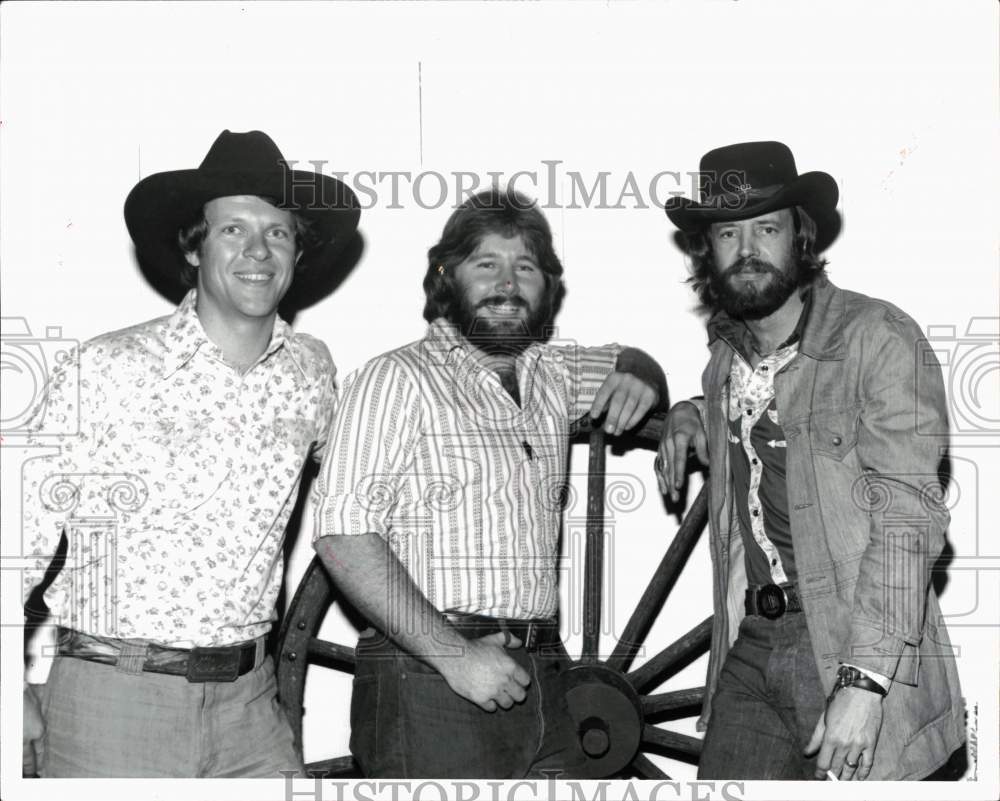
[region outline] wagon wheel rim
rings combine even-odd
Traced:
[[[321,624],[336,595],[331,578],[319,558],[314,555],[287,609],[278,637],[275,660],[279,700],[292,727],[296,751],[303,754],[303,730],[305,677],[309,666],[320,660],[348,673],[354,673],[355,661],[354,648],[322,639],[317,634]],[[305,763],[306,774],[334,777],[361,776],[359,769],[351,754]]]
[[[603,567],[606,437],[585,418],[574,427],[576,443],[589,436],[587,535],[583,595],[583,643],[580,658],[570,666],[567,696],[585,752],[590,758],[582,778],[636,777],[641,779],[670,778],[649,756],[658,755],[695,765],[701,752],[702,739],[657,725],[665,718],[686,718],[698,713],[705,694],[704,685],[658,693],[656,689],[709,649],[712,619],[711,615],[633,670],[633,662],[696,545],[707,520],[707,486],[703,487],[689,508],[607,660],[600,659],[599,640],[602,607],[601,580]],[[353,674],[355,663],[354,648],[318,638],[317,632],[336,595],[332,582],[318,557],[312,559],[289,606],[277,640],[276,668],[279,698],[292,726],[297,750],[301,753],[305,678],[309,665],[318,662]],[[359,768],[351,754],[306,763],[306,773],[331,777],[361,776]],[[642,429],[618,441],[626,447],[656,449],[664,421],[662,415],[651,418]],[[610,713],[605,720],[591,708],[596,699]]]

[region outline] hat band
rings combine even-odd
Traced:
[[[710,211],[734,211],[744,207],[751,201],[766,199],[773,196],[787,187],[783,184],[776,184],[760,187],[754,187],[749,184],[742,184],[734,191],[706,195],[700,204],[701,210]]]

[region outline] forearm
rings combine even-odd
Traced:
[[[466,643],[460,634],[447,625],[443,616],[427,599],[413,581],[384,539],[375,532],[352,536],[324,536],[315,541],[314,547],[339,588],[367,619],[407,652],[425,661],[440,672],[443,660],[461,654]]]

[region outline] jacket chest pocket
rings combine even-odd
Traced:
[[[836,460],[841,461],[857,444],[860,409],[854,408],[838,412],[820,412],[813,415],[809,423],[810,444],[814,453]]]

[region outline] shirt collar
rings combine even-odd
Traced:
[[[222,359],[221,349],[210,340],[201,323],[196,310],[197,298],[197,290],[192,287],[172,315],[168,318],[165,333],[166,353],[164,363],[164,378],[168,377],[180,369],[203,347],[212,351],[216,358]],[[304,377],[308,377],[304,362],[304,355],[296,342],[291,327],[276,314],[269,344],[262,358],[266,359],[283,347]]]

